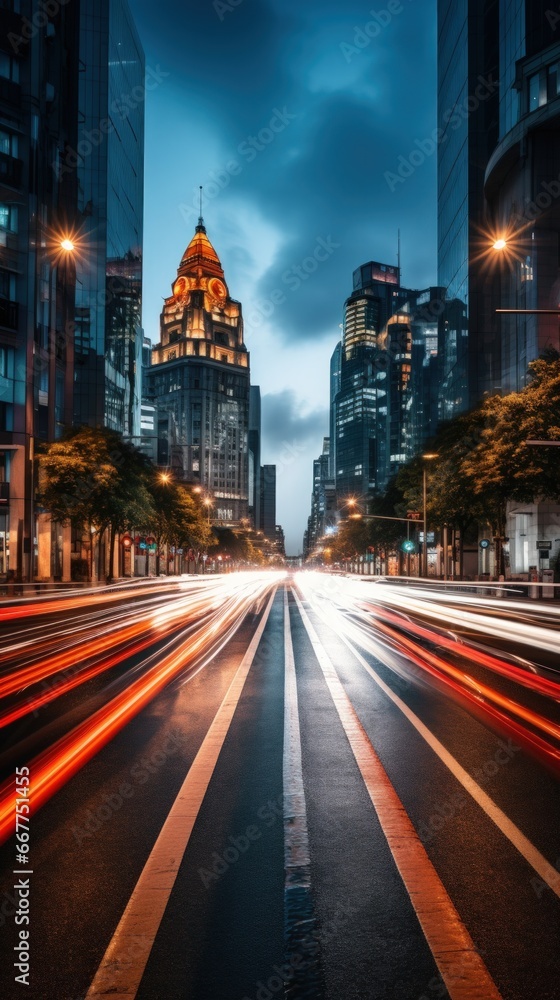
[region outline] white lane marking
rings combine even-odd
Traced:
[[[377,816],[426,940],[452,1000],[501,1000],[501,996],[456,909],[445,889],[354,709],[332,662],[299,599],[295,594],[301,617]]]
[[[345,635],[337,632],[337,637],[341,639],[378,686],[405,716],[458,781],[539,876],[542,881],[560,898],[560,874],[497,805],[406,704],[380,677]],[[325,614],[313,604],[313,609],[329,628],[334,627]],[[361,644],[359,634],[355,634],[355,642]]]
[[[303,780],[300,725],[295,664],[291,632],[287,588],[284,592],[284,630],[285,676],[284,745],[283,760],[284,814],[284,836],[286,887],[293,886],[310,888],[310,861],[306,805]]]
[[[135,997],[168,902],[187,846],[250,670],[270,614],[276,591],[275,586],[261,621],[167,817],[87,994],[86,1000],[101,997],[117,1000]]]

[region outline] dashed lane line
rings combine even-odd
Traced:
[[[194,826],[241,696],[248,675],[269,617],[276,592],[274,588],[261,621],[167,817],[87,994],[86,1000],[103,997],[117,1000],[135,998]]]
[[[452,1000],[501,1000],[501,996],[419,838],[404,808],[349,699],[332,662],[321,642],[296,592],[295,595],[300,614],[377,816],[427,942]]]
[[[337,637],[344,643],[377,685],[399,709],[471,797],[521,855],[524,859],[556,896],[560,899],[560,873],[543,855],[499,807],[398,695],[386,684],[345,635],[337,632]],[[332,621],[328,621],[319,608],[314,608],[315,613],[321,618],[328,627],[332,628]],[[360,642],[359,635],[355,641]]]
[[[307,816],[302,766],[301,736],[295,663],[291,631],[288,592],[286,587],[284,593],[284,647],[285,669],[283,766],[285,886],[284,895],[285,949],[285,966],[288,971],[285,996],[292,1000],[312,1000],[323,996],[320,946],[317,933],[317,923],[312,894]]]

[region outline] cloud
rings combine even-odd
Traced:
[[[302,413],[302,403],[292,390],[287,389],[279,393],[265,394],[262,398],[262,428],[264,451],[267,455],[269,451],[276,453],[286,447],[292,447],[294,455],[311,442],[315,442],[318,451],[324,435],[328,434],[329,414],[328,408],[317,408],[306,414]]]

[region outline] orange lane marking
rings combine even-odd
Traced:
[[[103,997],[115,1000],[135,997],[168,902],[187,846],[250,670],[269,616],[276,593],[275,586],[260,624],[236,673],[162,828],[87,994],[86,1000]]]
[[[501,996],[427,854],[405,810],[350,701],[333,665],[296,593],[296,599],[302,619],[381,826],[396,864],[408,893],[425,937],[452,1000],[501,1000]]]

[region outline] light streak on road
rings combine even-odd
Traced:
[[[200,604],[207,612],[198,629],[190,625],[187,637],[169,651],[152,655],[146,663],[144,672],[135,678],[105,705],[29,763],[33,776],[32,812],[39,809],[170,683],[203,657],[207,663],[231,637],[259,599],[284,579],[284,573],[247,573],[229,575],[222,578],[219,588],[212,588],[210,598]],[[12,778],[0,786],[0,844],[14,832],[14,784]],[[184,615],[184,606],[179,609]]]
[[[448,695],[490,727],[515,738],[525,749],[536,756],[558,775],[560,771],[560,724],[548,714],[557,714],[557,703],[560,699],[560,681],[538,676],[500,656],[485,652],[443,631],[442,627],[463,619],[456,594],[446,596],[450,606],[443,606],[442,593],[437,593],[436,608],[429,607],[430,593],[426,589],[419,600],[417,593],[401,588],[328,578],[318,574],[299,574],[298,587],[321,618],[339,633],[377,657],[389,667],[395,669],[394,651],[399,654],[398,673],[405,678],[435,685],[437,689]],[[520,623],[515,635],[526,629],[526,642],[530,639],[533,649],[560,650],[558,638],[551,629]],[[473,667],[496,673],[514,685],[515,698],[495,689],[492,683],[470,673]],[[519,685],[542,698],[542,711],[526,705],[517,697]],[[493,616],[489,633],[494,636],[499,632],[506,642],[511,642],[511,622],[501,623]],[[470,627],[484,634],[488,619],[468,612]],[[412,615],[437,620],[437,626],[421,624]],[[397,605],[398,611],[387,611],[387,605]],[[441,654],[452,654],[453,664]],[[426,641],[438,649],[426,649]],[[457,658],[465,665],[456,666]]]

